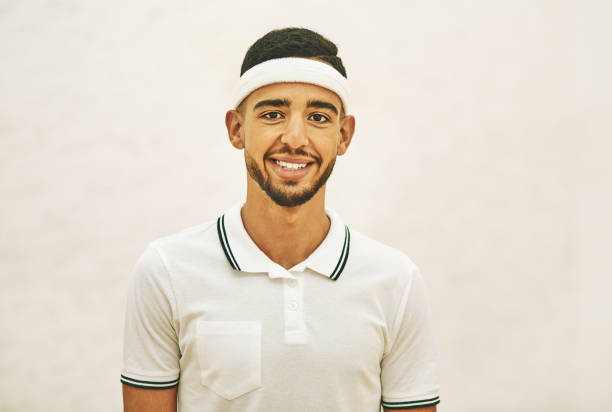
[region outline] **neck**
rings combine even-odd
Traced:
[[[247,188],[247,200],[241,211],[243,224],[247,232],[256,245],[273,261],[286,269],[290,268],[303,261],[319,246],[326,236],[330,227],[330,221],[325,212],[324,203],[325,186],[321,187],[317,194],[303,205],[292,207],[277,206],[255,183],[255,187],[249,184]]]

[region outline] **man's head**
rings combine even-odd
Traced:
[[[257,65],[269,60],[287,57],[293,57],[312,58],[326,62],[339,72],[343,77],[347,77],[346,71],[344,67],[341,59],[337,54],[338,50],[335,44],[321,35],[313,31],[303,28],[287,28],[271,31],[258,40],[250,47],[245,55],[241,68],[240,74],[241,76],[248,70]]]
[[[246,53],[241,70],[241,77],[236,97],[236,110],[230,110],[226,115],[226,123],[231,143],[237,148],[245,150],[245,160],[250,179],[278,205],[289,207],[297,206],[305,203],[318,193],[325,184],[332,171],[336,156],[344,153],[350,143],[354,129],[354,117],[344,115],[348,97],[346,82],[346,72],[334,44],[322,36],[310,30],[298,28],[288,28],[270,32],[255,42]]]

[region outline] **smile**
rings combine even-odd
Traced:
[[[307,166],[307,163],[300,164],[298,163],[292,163],[286,162],[279,160],[275,160],[275,163],[287,170],[296,170],[301,169]]]
[[[296,181],[306,176],[312,168],[314,162],[309,162],[305,159],[295,160],[292,162],[287,159],[283,160],[277,159],[268,159],[269,164],[275,175],[284,180]]]

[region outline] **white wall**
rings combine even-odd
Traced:
[[[298,25],[318,30],[338,44],[352,84],[357,131],[349,153],[338,161],[328,189],[328,206],[337,210],[352,227],[405,251],[421,266],[430,290],[442,361],[441,412],[568,411],[612,409],[610,382],[611,312],[612,191],[610,186],[612,34],[609,23],[612,7],[606,1],[403,1],[375,3],[371,1],[254,2],[160,1],[7,1],[0,2],[0,411],[107,411],[121,408],[119,373],[126,284],[135,261],[149,240],[213,218],[244,195],[243,154],[230,148],[222,121],[244,52],[251,43],[270,29]]]

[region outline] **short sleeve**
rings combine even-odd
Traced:
[[[179,350],[175,319],[175,303],[168,272],[157,250],[149,246],[137,263],[129,286],[126,309],[122,372],[121,381],[125,384],[138,387],[157,389],[171,388],[178,385],[179,377]]]
[[[381,363],[382,405],[388,409],[403,409],[432,406],[439,403],[439,384],[436,346],[434,341],[430,307],[424,283],[418,269],[415,265],[411,271],[409,280],[400,302],[399,308],[391,327],[391,341]]]

